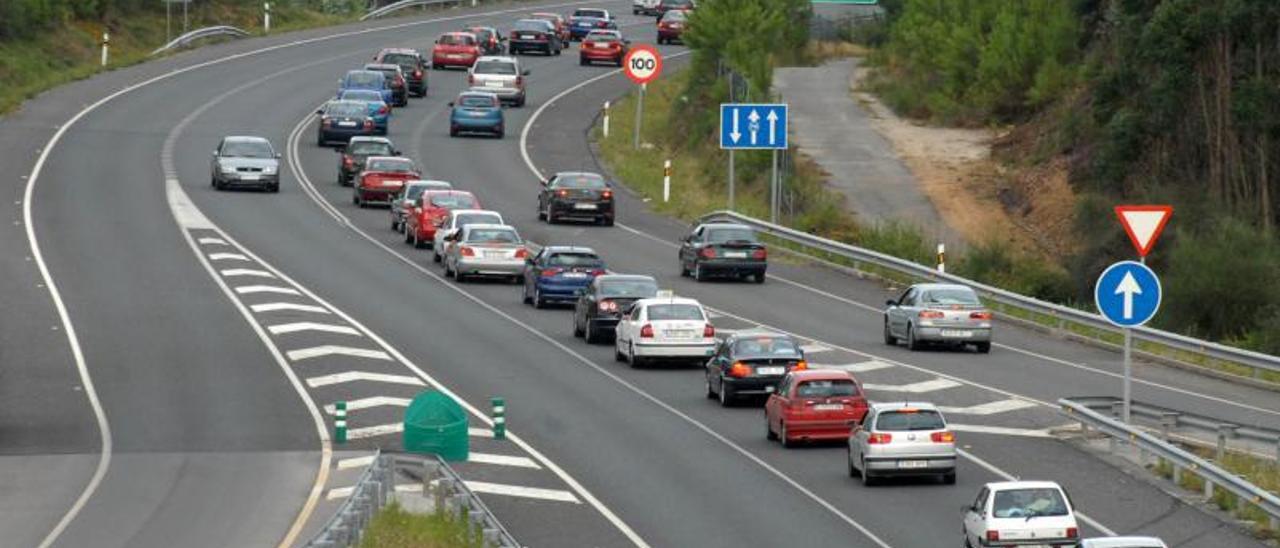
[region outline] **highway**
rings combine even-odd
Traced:
[[[845,474],[842,447],[783,448],[765,440],[762,411],[751,406],[723,409],[705,398],[698,368],[631,369],[614,361],[610,346],[589,346],[572,337],[568,310],[536,310],[521,303],[518,286],[484,282],[460,285],[443,278],[427,252],[409,247],[389,229],[386,209],[357,209],[335,181],[337,154],[315,146],[313,110],[332,95],[337,77],[387,45],[428,49],[437,33],[475,22],[505,26],[537,4],[471,9],[218,45],[73,84],[39,97],[0,125],[8,223],[0,223],[1,344],[0,482],[0,526],[15,547],[36,545],[54,530],[56,546],[272,546],[306,534],[329,508],[327,472],[337,455],[398,446],[395,403],[428,386],[445,387],[482,414],[491,396],[504,396],[514,442],[473,438],[473,449],[526,463],[518,467],[471,461],[458,467],[467,479],[537,489],[546,496],[481,495],[513,532],[530,546],[958,546],[961,510],[984,482],[1013,477],[1060,480],[1089,520],[1085,534],[1147,532],[1178,546],[1255,546],[1256,542],[1221,521],[1045,433],[1067,421],[1046,405],[1063,396],[1119,394],[1119,355],[1001,324],[991,355],[884,347],[878,305],[892,294],[881,285],[822,268],[773,261],[768,284],[698,283],[678,277],[674,243],[687,226],[651,213],[642,201],[623,192],[617,227],[541,224],[534,215],[538,175],[597,167],[584,138],[596,109],[633,85],[609,67],[579,67],[575,48],[558,57],[522,57],[531,70],[528,107],[508,110],[506,139],[448,138],[446,102],[466,85],[461,71],[429,71],[430,96],[395,112],[390,136],[427,174],[475,192],[486,208],[497,209],[532,242],[592,245],[615,271],[651,274],[681,295],[696,297],[717,313],[716,327],[738,329],[762,325],[794,333],[810,344],[810,362],[853,367],[875,401],[912,397],[947,406],[965,453],[956,486],[904,481],[867,489]],[[1157,366],[1139,365],[1135,399],[1249,422],[1280,423],[1280,399],[1267,392]],[[283,153],[281,193],[215,192],[209,185],[209,152],[223,134],[262,134]],[[350,416],[363,435],[338,448],[329,443],[327,406],[337,401],[382,401]],[[648,42],[652,18],[631,17],[626,2],[595,2],[616,11],[633,41]],[[55,132],[99,97],[163,74],[82,114],[50,150],[42,149]],[[59,292],[51,300],[41,262]],[[543,3],[561,12],[582,3]]]

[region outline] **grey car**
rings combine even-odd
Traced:
[[[461,282],[472,276],[502,277],[518,284],[528,252],[523,242],[515,228],[507,225],[485,224],[467,224],[459,231],[448,236],[447,240],[450,244],[443,260],[445,275],[450,276]]]
[[[403,233],[407,212],[426,190],[450,190],[454,187],[450,182],[437,180],[410,180],[392,197],[390,204],[391,230]]]
[[[265,138],[250,136],[227,136],[222,139],[212,154],[211,167],[211,185],[218,190],[233,188],[257,188],[272,192],[279,192],[279,153],[275,152],[270,142]]]
[[[864,484],[871,485],[879,478],[890,476],[937,476],[946,484],[954,484],[956,480],[956,450],[954,433],[948,430],[944,416],[932,403],[902,402],[872,404],[860,424],[853,428],[848,441],[848,472],[851,477],[861,477]]]
[[[494,93],[502,102],[512,104],[518,107],[524,106],[526,100],[525,77],[530,74],[530,69],[522,68],[518,59],[510,56],[484,56],[479,58],[469,70],[468,80],[473,90]]]
[[[897,298],[887,301],[884,316],[884,343],[895,346],[902,340],[910,350],[917,350],[927,343],[938,343],[959,347],[972,344],[980,353],[990,352],[992,336],[992,313],[981,302],[977,295],[971,288],[962,285],[929,283],[912,285]]]

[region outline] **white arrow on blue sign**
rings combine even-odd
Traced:
[[[721,104],[720,145],[722,149],[786,149],[788,145],[787,138],[787,104],[753,104]]]
[[[1094,296],[1097,309],[1109,322],[1121,327],[1133,327],[1145,324],[1152,318],[1160,306],[1162,295],[1162,290],[1159,280],[1153,271],[1145,265],[1134,261],[1122,261],[1110,265],[1100,276],[1096,282]]]

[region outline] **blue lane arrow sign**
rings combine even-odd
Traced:
[[[1095,286],[1095,303],[1099,312],[1109,321],[1117,326],[1128,327],[1140,326],[1148,322],[1159,308],[1162,296],[1162,290],[1159,280],[1153,271],[1143,264],[1132,261],[1122,261],[1111,265],[1100,275]]]
[[[788,125],[787,104],[747,103],[721,104],[720,143],[721,149],[786,149],[788,145],[787,138]],[[741,126],[745,117],[746,127]]]

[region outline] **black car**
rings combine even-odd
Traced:
[[[739,278],[751,278],[757,283],[763,283],[766,277],[767,261],[767,249],[751,228],[744,225],[727,223],[709,223],[699,225],[682,240],[679,252],[680,270],[682,276],[692,276],[700,282],[711,276],[725,276]]]
[[[382,73],[389,82],[392,92],[392,106],[399,107],[407,106],[409,93],[407,80],[402,70],[399,65],[386,63],[370,63],[362,67],[366,70],[374,71]]]
[[[575,303],[573,331],[575,336],[583,336],[588,343],[604,342],[611,339],[615,328],[621,317],[630,305],[639,299],[656,297],[658,289],[656,280],[649,276],[635,275],[607,274],[596,277],[591,284],[579,292]]]
[[[351,186],[353,177],[364,169],[365,161],[371,156],[397,156],[401,153],[394,146],[390,140],[384,137],[359,136],[351,138],[346,146],[339,147],[335,150],[340,154],[338,170],[338,183],[343,186]]]
[[[561,172],[542,182],[542,188],[538,197],[538,218],[552,224],[562,220],[587,220],[609,226],[614,225],[615,211],[612,187],[600,174],[585,172]]]
[[[325,146],[332,142],[339,142],[345,144],[354,137],[373,135],[376,131],[374,120],[369,114],[366,104],[362,102],[348,101],[331,101],[316,111],[320,118],[317,127],[317,145]]]
[[[560,55],[563,46],[553,23],[547,20],[535,19],[525,19],[516,22],[508,37],[508,51],[512,56],[529,51],[540,51],[550,55]]]
[[[506,40],[497,29],[491,27],[475,26],[464,30],[475,35],[482,55],[502,55],[504,52],[504,43]]]
[[[767,396],[775,391],[779,383],[789,371],[807,369],[807,364],[799,341],[788,335],[764,331],[749,330],[736,333],[723,340],[705,366],[706,397],[719,400],[723,406],[728,406],[744,396]]]
[[[374,59],[375,63],[392,64],[399,65],[407,84],[408,92],[417,97],[426,97],[428,90],[426,71],[428,64],[417,50],[405,48],[385,48]]]

